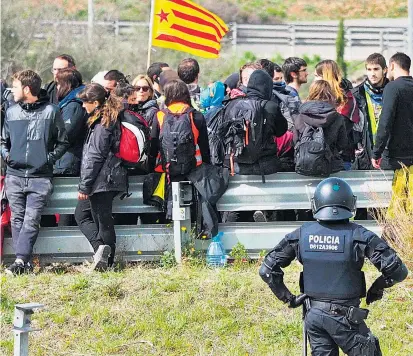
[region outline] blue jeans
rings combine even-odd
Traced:
[[[6,194],[9,201],[11,212],[11,223],[13,247],[16,257],[21,259],[26,262],[30,261],[34,245],[37,239],[40,227],[41,214],[48,201],[53,189],[51,178],[26,178],[10,175],[6,175],[5,184]]]

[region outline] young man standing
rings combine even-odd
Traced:
[[[191,58],[187,58],[182,60],[178,67],[178,70],[177,70],[179,78],[187,85],[190,93],[192,107],[197,110],[199,110],[200,94],[201,90],[198,84],[200,70],[199,63],[195,59]]]
[[[161,73],[166,70],[170,69],[169,65],[167,63],[161,62],[155,62],[151,64],[147,70],[147,74],[150,79],[151,77],[152,83],[153,81],[154,95],[154,99],[158,99],[162,96],[159,81]]]
[[[41,89],[41,80],[38,74],[30,70],[25,70],[14,74],[13,79],[12,91],[16,104],[7,110],[1,138],[1,154],[7,166],[5,182],[6,192],[12,213],[11,222],[13,246],[16,257],[15,262],[6,269],[6,273],[14,275],[32,271],[30,261],[34,245],[38,236],[42,212],[53,190],[52,180],[53,164],[65,153],[69,146],[64,124],[58,107],[49,103],[46,96],[39,97]]]
[[[388,77],[390,81],[386,86],[383,93],[383,102],[381,114],[379,122],[371,161],[374,168],[381,169],[383,152],[387,151],[388,162],[390,167],[395,170],[392,193],[392,197],[388,211],[388,217],[395,218],[395,208],[401,205],[403,210],[407,212],[411,212],[413,208],[413,94],[413,78],[409,74],[411,63],[410,57],[403,53],[397,53],[391,57],[389,62]],[[408,169],[403,169],[403,164]]]
[[[359,130],[353,129],[356,136],[357,148],[354,166],[355,169],[371,169],[371,153],[375,140],[379,119],[382,109],[382,101],[384,88],[389,81],[386,77],[387,67],[385,58],[380,53],[373,53],[366,59],[365,64],[367,79],[352,90],[353,94],[358,106],[361,118],[359,128]]]
[[[75,59],[71,56],[66,54],[62,54],[55,58],[51,71],[53,75],[53,81],[47,84],[44,89],[45,89],[49,97],[50,103],[58,105],[57,91],[56,76],[59,71],[63,69],[70,68],[75,68]]]
[[[285,61],[282,67],[286,84],[286,90],[290,93],[288,94],[295,97],[299,97],[299,92],[301,85],[307,83],[307,79],[309,74],[307,71],[307,63],[303,59],[296,57],[288,57]]]

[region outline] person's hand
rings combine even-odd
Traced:
[[[305,294],[301,294],[297,296],[295,296],[293,295],[290,299],[288,303],[288,307],[291,308],[296,308],[302,305],[307,297],[307,295]]]
[[[372,166],[376,169],[380,169],[382,158],[376,159],[372,158],[371,160]]]
[[[78,200],[86,200],[88,199],[88,195],[80,192],[78,192]]]
[[[384,291],[384,289],[376,289],[376,288],[373,284],[368,291],[367,293],[366,300],[366,304],[368,305],[374,302],[382,299]]]

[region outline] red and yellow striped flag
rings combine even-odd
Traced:
[[[202,7],[188,0],[155,0],[152,36],[152,45],[186,52],[195,55],[207,58],[218,58],[221,46],[220,41],[228,31],[228,27],[218,16]]]

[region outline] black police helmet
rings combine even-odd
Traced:
[[[333,177],[322,180],[317,186],[312,201],[312,210],[314,218],[323,221],[331,221],[348,219],[354,216],[356,211],[356,199],[350,186],[343,179]]]

